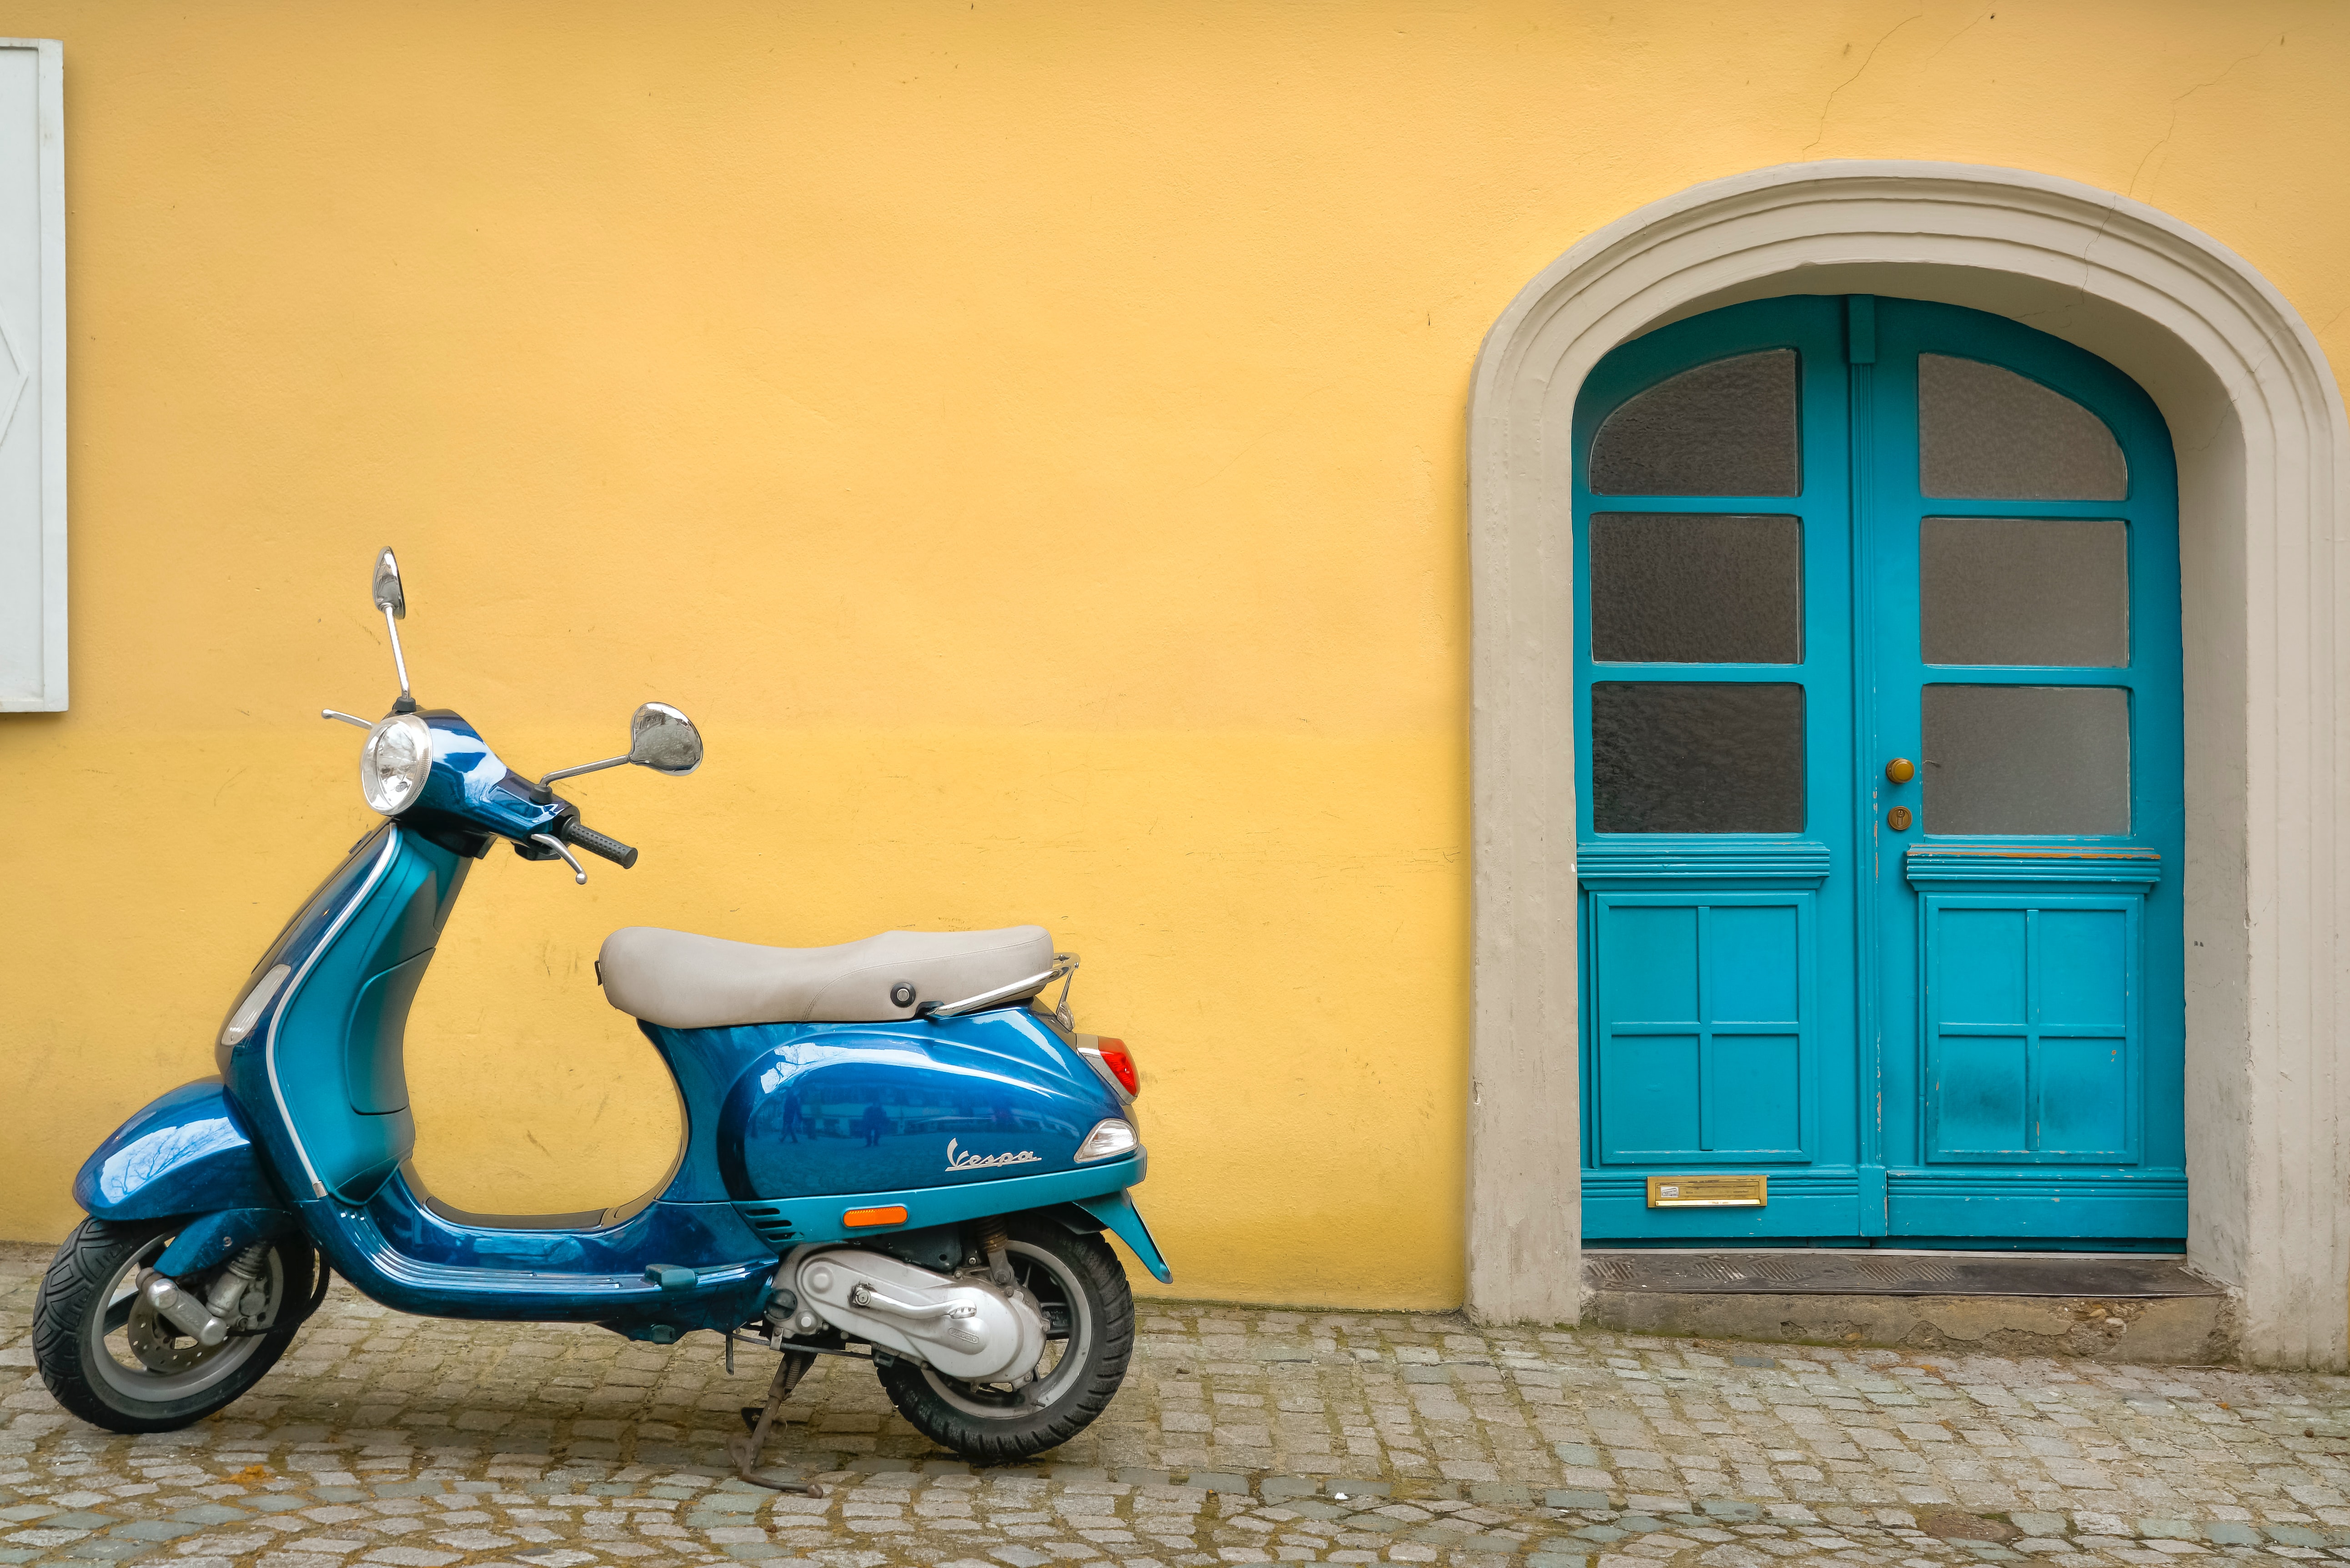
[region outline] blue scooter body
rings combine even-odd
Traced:
[[[672,1169],[651,1193],[608,1210],[553,1217],[468,1215],[432,1197],[408,1160],[415,1140],[401,1052],[407,1014],[473,858],[577,819],[570,805],[510,772],[456,713],[432,711],[432,767],[411,806],[363,836],[263,955],[247,992],[269,992],[243,1039],[216,1052],[220,1075],[177,1088],[131,1116],[83,1166],[74,1192],[98,1219],[189,1218],[157,1269],[167,1275],[210,1267],[250,1242],[297,1226],[335,1269],[368,1296],[400,1311],[458,1318],[591,1322],[662,1344],[692,1328],[728,1330],[759,1316],[780,1256],[797,1245],[855,1239],[919,1254],[931,1227],[1041,1210],[1078,1231],[1113,1230],[1162,1282],[1172,1277],[1126,1189],[1144,1178],[1145,1151],[1079,1164],[1076,1146],[1103,1118],[1134,1119],[1055,1021],[1017,1003],[944,1019],[681,1030],[639,1024],[676,1080],[685,1130]]]

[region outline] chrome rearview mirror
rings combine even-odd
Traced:
[[[675,776],[690,775],[703,761],[703,743],[696,727],[683,712],[670,705],[657,701],[645,703],[636,711],[631,722],[631,745],[627,762]]]
[[[642,765],[676,777],[693,773],[703,761],[703,745],[697,729],[682,711],[658,701],[643,703],[631,718],[631,745],[627,754],[547,774],[538,783],[544,787],[563,779],[627,764]]]
[[[373,601],[377,607],[389,613],[396,619],[404,619],[406,607],[400,570],[394,551],[387,545],[380,552],[375,563],[372,580]]]
[[[405,618],[406,604],[400,571],[393,550],[388,545],[379,552],[372,573],[371,590],[374,605],[384,614],[401,691],[392,711],[403,713],[416,711],[396,622]]]

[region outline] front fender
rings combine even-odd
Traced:
[[[156,1219],[228,1209],[284,1209],[286,1203],[271,1185],[251,1135],[220,1078],[211,1077],[182,1085],[151,1102],[109,1136],[82,1166],[74,1182],[74,1199],[91,1217],[111,1220]]]

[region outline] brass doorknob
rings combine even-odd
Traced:
[[[1885,774],[1888,781],[1896,784],[1906,784],[1915,777],[1915,767],[1909,760],[1897,757],[1886,765]]]

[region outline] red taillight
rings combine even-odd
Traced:
[[[1121,1040],[1103,1036],[1097,1041],[1100,1058],[1129,1096],[1139,1096],[1139,1070],[1132,1055]]]

